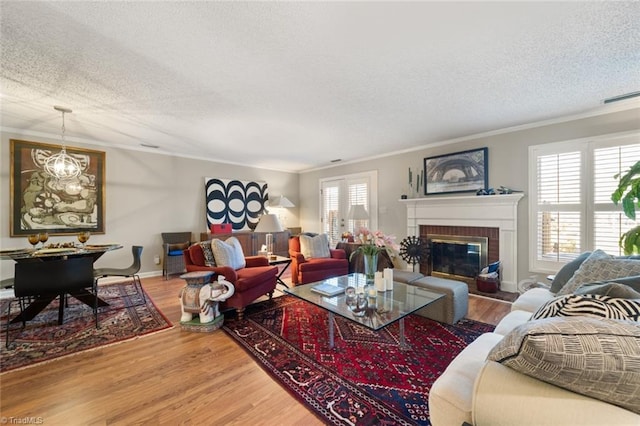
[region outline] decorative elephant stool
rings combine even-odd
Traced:
[[[218,281],[209,283],[211,277],[214,272],[202,271],[190,272],[179,276],[188,283],[181,291],[179,295],[181,302],[181,328],[186,331],[207,332],[211,332],[223,326],[224,316],[219,313],[219,302],[226,300],[233,295],[235,290],[233,284],[225,280],[224,276],[218,276]],[[194,318],[194,313],[199,315]]]

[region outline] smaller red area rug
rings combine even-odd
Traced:
[[[68,297],[68,305],[64,311],[64,323],[58,326],[58,298],[50,304],[34,318],[26,323],[26,327],[22,329],[22,323],[11,324],[9,328],[9,348],[5,346],[7,313],[7,304],[2,305],[0,353],[0,372],[11,371],[99,347],[125,341],[172,327],[171,323],[158,309],[146,293],[146,304],[133,284],[118,283],[98,287],[98,296],[110,305],[98,308],[98,316],[100,328],[96,328],[92,307],[86,305],[72,297]],[[16,300],[11,307],[11,317],[14,318],[19,312],[19,306]]]
[[[405,317],[405,335],[410,348],[404,351],[399,345],[399,325],[395,323],[379,331],[374,331],[341,317],[335,316],[335,349],[328,348],[327,311],[288,295],[249,306],[243,321],[227,317],[223,329],[243,346],[271,376],[308,407],[325,423],[340,425],[376,425],[380,424],[429,425],[428,397],[431,386],[458,353],[482,333],[493,331],[494,326],[465,319],[453,326],[436,322],[417,315]]]

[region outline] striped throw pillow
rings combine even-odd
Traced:
[[[216,264],[212,248],[212,244],[211,241],[204,241],[198,243],[202,249],[206,266],[210,267],[214,267],[217,265]]]
[[[599,318],[606,318],[620,320],[640,321],[640,299],[625,299],[593,294],[568,294],[570,295],[561,296],[554,298],[543,305],[532,315],[531,320],[541,319],[545,318],[567,316],[583,316]]]

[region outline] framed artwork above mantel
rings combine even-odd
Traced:
[[[482,148],[424,158],[425,181],[425,195],[445,194],[469,192],[476,192],[480,189],[486,189],[488,186],[488,148]]]
[[[61,146],[57,145],[11,139],[10,144],[11,157],[10,172],[10,233],[12,237],[24,236],[45,231],[50,235],[70,235],[85,231],[97,234],[105,233],[105,152],[66,146],[66,152],[80,162],[82,171],[78,177],[64,181],[59,181],[49,176],[44,169],[44,163],[48,157],[60,151]]]

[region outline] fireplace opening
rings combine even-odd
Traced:
[[[487,257],[488,237],[473,237],[446,235],[432,235],[428,237],[428,242],[430,249],[430,265],[431,275],[449,278],[461,277],[464,278],[475,278],[487,264]]]

